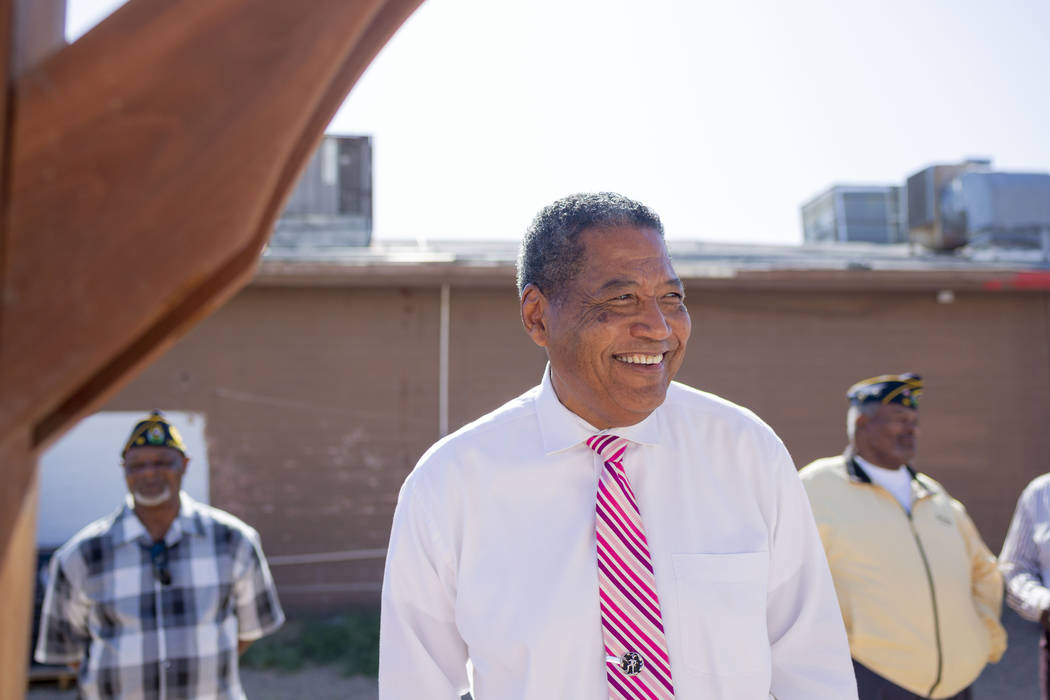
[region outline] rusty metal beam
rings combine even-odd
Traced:
[[[23,580],[33,564],[25,553],[27,513],[35,512],[34,473],[37,452],[105,400],[142,367],[249,281],[284,200],[345,95],[380,49],[422,0],[314,0],[308,4],[277,0],[131,0],[69,47],[41,42],[63,24],[54,13],[65,5],[59,0],[0,0],[0,57],[5,75],[14,76],[3,96],[0,184],[0,388],[0,442],[5,458],[0,491],[0,586]],[[0,643],[1,697],[24,682],[25,625],[4,625]]]

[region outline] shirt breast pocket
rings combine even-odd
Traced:
[[[725,554],[673,554],[679,626],[685,665],[701,673],[719,675],[769,671],[770,655],[766,617],[766,594],[768,570],[768,553],[763,551]]]

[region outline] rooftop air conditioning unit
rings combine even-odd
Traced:
[[[907,206],[909,235],[910,239],[934,250],[951,250],[967,244],[967,237],[959,235],[958,230],[944,230],[941,208],[941,201],[945,190],[959,174],[974,171],[983,171],[990,168],[990,161],[985,159],[970,159],[962,163],[954,165],[937,165],[928,167],[909,176],[906,181]]]
[[[1041,246],[1043,232],[1050,231],[1050,173],[966,172],[954,178],[943,191],[940,201],[941,227],[946,239],[968,241],[1008,247],[1033,248]]]

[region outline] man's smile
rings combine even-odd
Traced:
[[[636,365],[658,365],[662,362],[667,352],[654,354],[650,353],[632,353],[614,354],[613,357],[618,361],[625,364]]]

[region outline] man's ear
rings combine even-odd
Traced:
[[[550,304],[547,298],[535,284],[529,283],[523,290],[520,297],[521,317],[524,328],[534,343],[541,347],[546,347],[549,335],[548,322],[548,311]]]
[[[863,439],[865,426],[870,422],[870,416],[864,413],[860,413],[857,417],[856,421],[854,424],[854,430],[855,442],[859,439]]]

